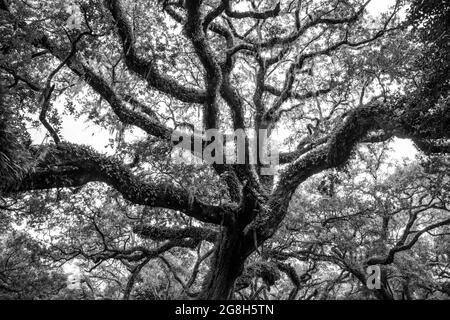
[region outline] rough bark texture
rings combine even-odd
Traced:
[[[217,242],[209,273],[201,294],[198,299],[204,299],[213,300],[217,299],[222,300],[227,299],[231,299],[236,279],[242,272],[244,268],[245,257],[242,254],[242,237],[237,233],[230,230],[224,230],[220,235]]]

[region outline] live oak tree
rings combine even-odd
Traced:
[[[395,137],[408,138],[427,154],[448,152],[450,118],[448,94],[449,84],[448,15],[450,11],[445,1],[398,1],[379,19],[371,19],[367,12],[370,1],[239,1],[168,1],[84,0],[72,3],[49,1],[1,1],[0,6],[2,41],[0,63],[1,78],[0,167],[2,197],[14,197],[17,193],[39,190],[69,188],[74,191],[90,182],[106,184],[129,203],[151,209],[144,211],[174,218],[161,227],[152,221],[133,230],[141,236],[164,241],[163,246],[195,245],[213,235],[214,250],[202,288],[196,297],[202,299],[231,299],[247,260],[263,255],[264,243],[274,235],[285,218],[293,195],[306,180],[320,172],[345,165],[360,142],[378,143]],[[280,170],[276,178],[261,175],[262,164],[214,164],[193,168],[170,162],[171,135],[198,125],[204,130],[267,129],[272,136],[283,130],[290,133],[280,157]],[[87,146],[66,142],[62,129],[63,114],[84,119],[116,134],[112,157]],[[45,144],[32,144],[25,125],[37,118],[49,134]],[[411,4],[410,19],[401,19],[406,4]],[[105,250],[104,254],[114,254],[114,250]],[[15,130],[23,134],[10,134]]]

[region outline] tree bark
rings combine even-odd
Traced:
[[[205,281],[202,292],[199,296],[199,300],[226,300],[231,299],[234,289],[234,285],[237,278],[243,271],[246,257],[243,253],[243,238],[240,231],[231,228],[227,228],[222,231],[217,240],[216,249],[212,261],[209,273]]]

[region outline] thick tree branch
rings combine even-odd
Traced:
[[[206,98],[206,95],[204,91],[193,88],[189,88],[182,85],[160,72],[155,62],[151,60],[146,60],[138,56],[134,43],[135,39],[130,25],[125,14],[120,0],[105,0],[105,5],[110,11],[117,25],[119,35],[121,39],[126,63],[127,67],[147,81],[147,82],[151,87],[176,98],[180,101],[194,103],[203,103]]]
[[[262,241],[273,234],[286,213],[292,195],[301,183],[313,175],[325,170],[343,165],[349,158],[355,145],[362,140],[371,129],[380,128],[396,136],[414,138],[448,138],[450,134],[447,130],[427,130],[427,123],[433,122],[436,128],[450,127],[450,105],[446,105],[438,114],[431,113],[427,114],[428,105],[423,106],[421,110],[416,104],[414,98],[411,103],[406,100],[399,100],[395,105],[391,106],[378,102],[371,102],[350,112],[345,119],[334,131],[327,143],[298,158],[281,173],[279,183],[272,194],[269,201],[266,214],[262,213],[247,229],[249,238],[252,238],[252,228],[258,229],[258,241]],[[419,113],[424,121],[414,128],[405,120],[411,117],[419,117]],[[405,110],[403,113],[397,110]]]
[[[198,227],[187,227],[183,228],[165,227],[144,226],[140,226],[140,225],[133,228],[133,232],[144,238],[148,238],[157,241],[172,239],[180,239],[191,238],[200,241],[204,240],[213,243],[215,242],[218,233],[214,230]]]
[[[81,186],[89,182],[103,182],[111,186],[121,193],[124,198],[135,204],[146,205],[154,207],[161,207],[180,211],[200,221],[217,224],[230,224],[234,213],[234,208],[225,206],[220,207],[206,204],[194,196],[190,195],[187,191],[176,187],[170,183],[162,182],[148,182],[140,180],[132,174],[128,168],[113,158],[102,155],[88,147],[65,143],[62,143],[56,146],[48,145],[43,153],[35,156],[42,159],[33,170],[30,170],[17,186],[5,187],[2,191],[13,192],[68,187]]]
[[[213,53],[206,39],[206,37],[202,27],[203,21],[200,8],[201,4],[201,0],[193,0],[186,3],[187,15],[187,20],[185,26],[185,31],[188,37],[191,41],[198,57],[204,67],[206,73],[205,80],[205,84],[207,89],[206,96],[204,103],[204,124],[206,129],[218,129],[218,124],[217,123],[219,111],[217,99],[222,82],[222,70]]]

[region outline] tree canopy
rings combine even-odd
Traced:
[[[376,0],[287,0],[283,1],[179,0],[170,1],[88,0],[68,1],[0,0],[0,269],[0,296],[12,299],[170,299],[182,297],[201,299],[446,299],[450,293],[448,261],[450,110],[450,4],[444,0],[392,0],[382,13],[375,12]],[[267,164],[259,155],[255,164],[246,157],[244,163],[185,163],[173,160],[173,151],[181,141],[172,139],[189,131],[188,152],[197,157],[194,146],[199,140],[203,151],[211,140],[204,132],[213,128],[225,134],[265,130],[280,152],[275,175],[264,174]],[[412,142],[419,152],[416,158],[401,164],[391,159],[399,140]],[[381,287],[372,290],[367,287],[369,265],[381,267]],[[83,124],[95,128],[101,133],[82,143],[76,139]],[[103,149],[92,142],[105,137],[109,143]],[[243,147],[249,155],[251,140],[247,136]],[[263,149],[263,138],[257,136],[257,148]]]

